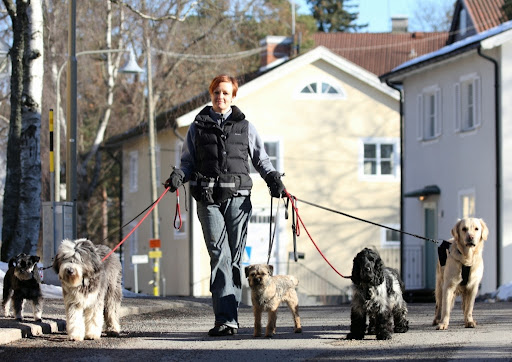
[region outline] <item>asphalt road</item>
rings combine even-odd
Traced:
[[[118,338],[104,337],[98,341],[70,342],[63,331],[22,339],[0,346],[0,361],[7,361],[182,361],[305,361],[372,360],[385,361],[389,360],[440,361],[460,360],[483,361],[512,361],[512,302],[486,303],[476,303],[474,315],[478,324],[475,329],[464,328],[460,304],[456,304],[448,331],[438,331],[431,325],[434,311],[434,304],[409,304],[410,331],[404,334],[394,334],[391,340],[379,341],[373,336],[367,336],[362,341],[345,340],[350,324],[350,305],[311,307],[301,307],[300,312],[303,329],[303,334],[294,334],[291,315],[286,307],[281,307],[278,316],[276,337],[270,338],[253,338],[253,318],[251,307],[242,307],[240,311],[240,327],[238,335],[225,337],[208,337],[207,332],[213,325],[211,307],[206,300],[191,303],[189,299],[180,304],[172,303],[156,312],[144,313],[144,300],[129,302],[140,306],[139,314],[131,314],[122,318],[122,335]]]

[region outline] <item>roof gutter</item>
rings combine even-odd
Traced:
[[[495,87],[495,146],[496,168],[496,231],[497,229],[496,238],[497,245],[496,254],[497,289],[501,284],[501,260],[502,238],[502,217],[501,208],[502,193],[501,182],[502,178],[501,157],[502,148],[501,141],[501,98],[500,69],[497,60],[482,53],[482,47],[479,45],[477,52],[479,56],[493,63],[494,67]]]

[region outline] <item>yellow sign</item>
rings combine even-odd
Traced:
[[[154,251],[149,251],[148,256],[149,254],[149,258],[161,258],[162,256],[162,251],[160,250],[156,250]]]

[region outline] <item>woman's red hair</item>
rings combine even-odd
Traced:
[[[238,89],[238,82],[235,77],[234,77],[222,74],[224,75],[219,75],[214,78],[211,83],[209,87],[209,94],[213,94],[214,90],[217,88],[220,83],[225,82],[232,83],[233,87],[232,97],[236,97],[236,96]]]

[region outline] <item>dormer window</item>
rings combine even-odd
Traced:
[[[303,99],[305,98],[310,99],[312,98],[317,99],[344,99],[346,98],[345,94],[340,86],[335,85],[333,82],[324,80],[315,80],[307,83],[307,84],[300,87],[300,91],[298,92],[297,97]]]
[[[459,14],[459,32],[460,36],[464,36],[467,30],[467,13],[465,9],[461,9],[460,13]]]

